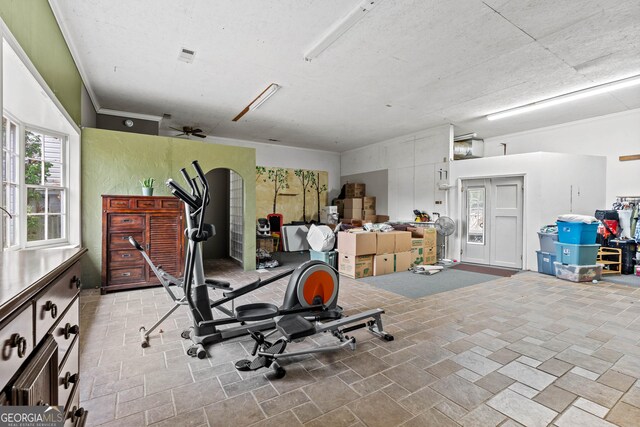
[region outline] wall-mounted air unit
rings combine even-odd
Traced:
[[[484,141],[481,139],[472,138],[458,141],[454,141],[454,160],[457,160],[483,157],[484,153]]]

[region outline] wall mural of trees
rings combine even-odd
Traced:
[[[321,208],[327,205],[328,199],[328,173],[325,171],[256,166],[256,218],[264,218],[270,213],[283,213],[285,223],[296,221],[303,221],[307,222],[319,220]]]

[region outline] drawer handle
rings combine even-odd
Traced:
[[[122,273],[121,276],[127,277],[131,276],[131,273],[129,272],[124,272],[126,273]]]
[[[17,354],[19,358],[23,358],[25,356],[26,352],[27,342],[25,338],[21,336],[17,333],[13,333],[10,339],[10,347],[13,348],[17,348]]]
[[[45,311],[51,311],[51,315],[52,319],[55,319],[56,318],[58,313],[56,304],[49,300],[45,303],[44,308]]]
[[[79,376],[76,372],[76,374],[71,374],[70,372],[66,372],[66,373],[63,380],[63,384],[65,389],[68,389],[71,384],[75,384],[78,380]]]
[[[128,240],[129,238],[129,236],[124,236],[120,239],[124,240]]]
[[[71,335],[77,335],[79,332],[79,325],[73,325],[73,327],[70,323],[66,323],[65,327],[64,328],[64,338],[68,340],[69,339]]]
[[[131,256],[131,254],[127,253],[125,253],[121,255],[123,259],[124,258],[130,258]]]
[[[80,288],[82,283],[80,278],[76,276],[73,276],[71,280],[71,284],[76,286],[75,287],[78,289]]]
[[[134,221],[131,219],[124,219],[123,218],[122,223],[130,223]]]
[[[70,412],[70,418],[73,424],[74,423],[75,423],[77,419],[83,417],[86,411],[83,407],[78,408],[75,406],[73,406]]]

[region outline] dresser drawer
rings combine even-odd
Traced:
[[[19,368],[29,356],[34,347],[33,334],[33,309],[30,303],[15,317],[4,325],[0,331],[0,343],[2,343],[2,355],[0,359],[0,390],[4,387]]]
[[[79,350],[79,345],[78,340],[75,340],[68,357],[65,363],[59,371],[58,380],[58,404],[66,408],[72,395],[75,386],[79,381],[79,360],[78,356]]]
[[[145,215],[117,214],[109,214],[109,228],[114,231],[119,230],[145,230]]]
[[[79,333],[79,298],[76,299],[70,308],[52,332],[52,334],[58,345],[58,363],[61,365],[65,363],[65,356],[73,344],[75,338]]]
[[[134,208],[141,209],[153,209],[158,207],[158,200],[154,198],[138,198],[133,201],[135,206],[134,207]]]
[[[109,233],[109,245],[108,250],[134,249],[129,240],[130,236],[134,238],[138,243],[144,247],[146,243],[143,231],[136,231],[134,232],[129,232]]]
[[[136,282],[145,281],[145,269],[146,269],[144,265],[137,266],[132,266],[110,267],[109,271],[108,284],[121,284],[132,283]]]
[[[43,294],[39,295],[35,301],[35,326],[36,334],[35,338],[36,342],[40,342],[59,318],[75,297],[79,292],[81,269],[80,264],[76,263],[71,267],[59,278],[54,281]]]
[[[132,263],[139,263],[143,261],[142,253],[131,246],[131,250],[113,250],[109,251],[108,256],[108,261],[111,267],[111,268],[119,264]]]

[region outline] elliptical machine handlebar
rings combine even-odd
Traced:
[[[196,210],[200,207],[198,203],[199,199],[189,194],[177,183],[173,179],[169,178],[166,182],[167,187],[169,187],[172,194],[180,199],[190,207],[194,210]]]

